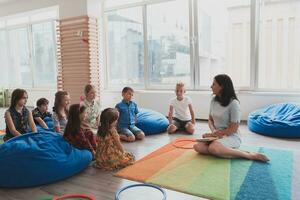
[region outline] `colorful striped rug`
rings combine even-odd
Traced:
[[[261,152],[267,155],[272,160],[268,163],[257,162],[241,159],[223,159],[210,156],[200,155],[190,149],[177,148],[169,143],[138,161],[133,165],[126,168],[116,173],[115,176],[141,182],[150,183],[181,192],[211,199],[236,199],[241,200],[250,199],[277,200],[300,199],[300,186],[299,182],[300,176],[300,154],[289,150],[249,147],[241,147],[246,150]],[[185,147],[190,147],[195,143],[191,141],[184,141],[179,144]],[[188,138],[177,138],[176,142],[183,139]]]

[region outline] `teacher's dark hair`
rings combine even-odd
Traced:
[[[228,75],[224,74],[220,74],[216,76],[215,75],[214,79],[218,84],[222,88],[220,92],[220,95],[214,97],[214,99],[218,102],[223,106],[225,107],[234,99],[238,100],[238,99],[235,92],[232,80],[231,79]]]

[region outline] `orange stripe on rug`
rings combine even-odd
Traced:
[[[170,163],[177,159],[183,154],[187,151],[184,149],[175,148],[170,142],[168,145],[166,145],[159,149],[153,152],[140,160],[136,161],[134,165],[126,167],[126,168],[121,170],[115,174],[115,176],[122,177],[124,177],[131,180],[143,182],[147,179],[153,176],[162,169]],[[191,141],[185,141],[185,142],[180,145],[182,145],[191,143]],[[177,140],[188,139],[186,138],[178,138]]]
[[[172,143],[169,143],[166,145],[151,153],[139,160],[136,162],[140,162],[146,160],[150,158],[152,158],[158,155],[171,151],[175,149],[178,149],[172,144],[178,142],[180,142],[180,146],[183,146],[188,145],[192,143],[196,143],[190,140],[193,140],[190,138],[184,137],[180,137],[182,138],[178,138],[173,141],[172,142]]]

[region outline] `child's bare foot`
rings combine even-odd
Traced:
[[[269,161],[268,157],[263,154],[260,153],[250,152],[249,151],[250,159],[260,161],[265,162]]]
[[[172,134],[176,132],[177,128],[174,124],[170,124],[167,129],[167,132],[170,134]]]
[[[120,136],[120,140],[123,141],[127,142],[131,142],[135,141],[135,137],[133,136],[127,136],[123,134],[118,135]]]

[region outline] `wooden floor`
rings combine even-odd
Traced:
[[[83,193],[95,196],[97,200],[112,200],[116,191],[123,186],[134,183],[134,182],[114,177],[111,172],[107,172],[96,169],[90,166],[88,168],[79,174],[65,180],[51,184],[37,187],[22,189],[0,189],[0,199],[11,200],[23,199],[26,200],[40,200],[48,197],[60,195],[68,193]],[[299,140],[289,140],[272,138],[266,137],[251,133],[248,129],[245,123],[243,123],[240,128],[241,129],[243,144],[250,145],[292,149],[300,152]],[[152,136],[147,136],[146,140],[132,143],[125,143],[124,145],[127,150],[134,153],[137,159],[139,159],[176,138],[184,135],[179,133],[170,135],[164,133],[164,134]],[[166,190],[168,200],[195,200],[204,199],[194,196],[188,195],[170,190]],[[207,121],[198,121],[196,134],[188,137],[198,138],[203,133],[208,131]],[[136,196],[129,200],[142,200],[143,198]],[[40,178],[46,178],[45,176]]]

